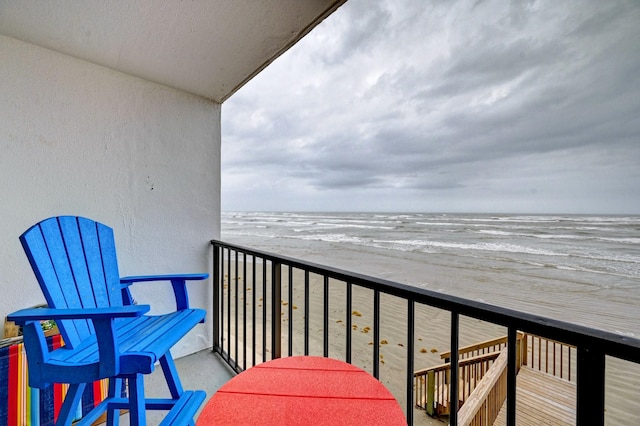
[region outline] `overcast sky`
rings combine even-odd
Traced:
[[[222,211],[350,211],[570,213],[640,213],[640,1],[585,0],[567,1],[539,1],[351,0],[222,105]]]

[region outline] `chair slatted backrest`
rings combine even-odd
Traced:
[[[81,308],[122,306],[122,298],[113,232],[111,228],[86,218],[67,216],[48,218],[28,229],[20,238],[21,242],[49,306],[57,308]],[[74,346],[94,332],[92,324],[86,320],[67,320],[57,323],[66,345]]]

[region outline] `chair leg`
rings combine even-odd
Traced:
[[[160,358],[160,363],[168,386],[173,399],[179,399],[184,391],[173,359],[169,351]]]
[[[142,374],[133,374],[128,379],[129,388],[130,416],[130,426],[146,426],[146,415],[144,391],[144,382]]]
[[[109,381],[108,399],[118,398],[122,396],[122,384],[123,382],[121,378],[110,378]],[[119,426],[120,410],[118,409],[107,408],[107,420],[106,424],[109,426]]]
[[[82,397],[86,384],[82,383],[83,384],[71,384],[69,387],[62,406],[58,416],[58,421],[56,422],[56,426],[72,426],[72,421]]]

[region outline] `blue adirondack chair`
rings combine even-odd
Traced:
[[[86,218],[63,216],[46,219],[27,230],[20,239],[49,307],[41,309],[24,309],[9,315],[9,319],[23,326],[24,340],[28,363],[29,383],[31,387],[42,388],[51,383],[69,383],[69,389],[58,418],[57,425],[70,425],[87,384],[100,379],[109,378],[109,393],[106,399],[82,419],[81,424],[89,425],[106,411],[108,425],[117,424],[121,408],[130,410],[130,425],[146,425],[146,409],[169,410],[161,425],[193,424],[193,416],[205,398],[205,391],[183,391],[170,350],[195,325],[204,321],[205,310],[189,308],[186,280],[204,280],[208,274],[119,277],[113,233],[111,228]],[[156,316],[144,315],[151,308],[147,305],[135,305],[128,287],[132,284],[144,281],[168,281],[172,284],[177,308],[175,312]],[[145,399],[143,376],[152,372],[158,360],[162,368],[172,398]],[[65,343],[63,347],[53,350],[48,349],[40,321],[50,319],[56,320]],[[122,393],[123,380],[128,383],[127,394]]]

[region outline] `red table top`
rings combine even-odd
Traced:
[[[248,369],[235,377],[218,390],[205,406],[197,421],[197,426],[215,425],[406,425],[406,420],[399,404],[388,390],[376,379],[364,370],[344,362],[333,359],[313,356],[297,356],[273,360]]]

